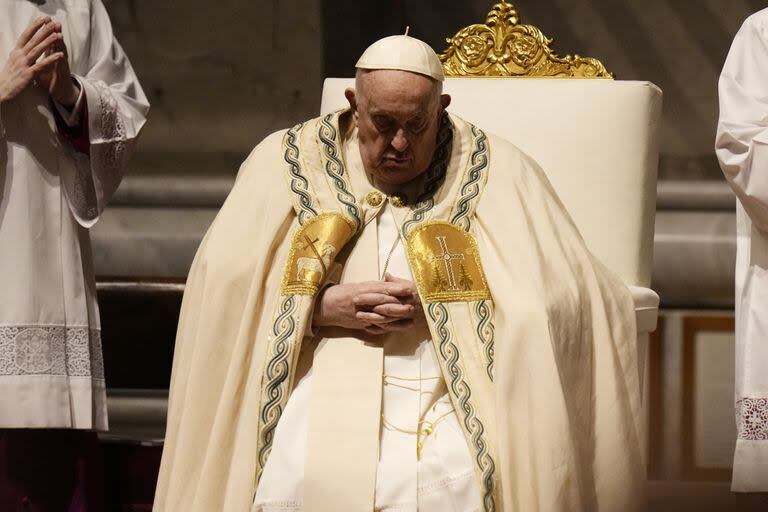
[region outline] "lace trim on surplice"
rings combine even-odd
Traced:
[[[109,150],[105,152],[101,163],[108,172],[112,175],[119,173],[122,166],[126,149],[126,130],[125,123],[121,115],[117,101],[108,86],[103,81],[95,81],[94,84],[99,96],[99,112],[102,138],[110,144]]]
[[[768,440],[768,398],[742,398],[736,402],[736,410],[738,433],[738,439],[745,440]]]
[[[90,158],[80,157],[70,193],[70,198],[76,210],[86,219],[91,220],[96,218],[99,213],[98,201],[94,187],[94,172],[99,173],[101,181],[110,185],[105,188],[110,188],[120,181],[122,175],[121,171],[127,158],[128,148],[126,136],[127,132],[125,122],[121,114],[118,103],[108,85],[101,81],[90,81],[97,93],[97,105],[89,105],[89,108],[95,108],[99,119],[98,124],[100,132],[100,138],[104,140],[100,145],[102,149],[97,151],[92,148]]]
[[[59,376],[88,377],[104,380],[104,369],[100,330],[87,327],[73,327],[53,325],[15,325],[13,326],[0,326],[0,376],[47,375]]]

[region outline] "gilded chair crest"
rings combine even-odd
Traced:
[[[546,37],[541,30],[534,26],[521,24],[518,12],[514,5],[503,0],[493,6],[484,24],[473,24],[458,31],[453,37],[446,40],[449,46],[440,57],[446,76],[453,77],[548,77],[571,78],[613,78],[600,61],[594,58],[567,55],[561,58],[549,48],[553,40]]]

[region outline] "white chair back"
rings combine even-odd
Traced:
[[[572,79],[448,78],[443,91],[453,97],[448,110],[485,130],[513,142],[542,166],[593,253],[629,285],[649,287],[652,265],[659,130],[662,95],[660,89],[648,82]],[[354,79],[329,78],[325,81],[320,112],[325,113],[347,106],[344,89],[354,86]]]

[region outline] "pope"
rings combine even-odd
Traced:
[[[451,98],[441,92],[444,76],[438,57],[427,44],[407,36],[390,36],[371,45],[358,61],[355,88],[344,92],[350,107],[270,135],[256,147],[239,171],[236,184],[203,241],[189,274],[176,343],[166,439],[155,505],[155,511],[350,511],[373,510],[465,511],[624,511],[641,509],[644,477],[635,324],[632,300],[626,287],[591,255],[539,166],[511,144],[447,112]]]

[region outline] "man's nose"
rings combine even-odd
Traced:
[[[399,152],[404,152],[408,147],[408,141],[403,130],[399,129],[392,140],[391,144],[394,149]]]

